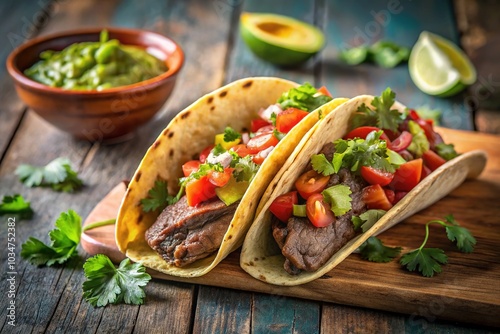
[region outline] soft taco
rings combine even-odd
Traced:
[[[330,271],[369,238],[391,227],[409,216],[439,200],[469,177],[478,177],[486,164],[486,155],[482,150],[456,155],[453,145],[444,143],[440,135],[434,131],[432,122],[421,119],[416,112],[395,101],[395,94],[389,88],[379,97],[364,95],[349,100],[317,123],[299,145],[301,150],[275,180],[267,198],[245,238],[241,253],[240,266],[255,278],[275,285],[296,285],[308,282],[320,277]]]
[[[317,90],[309,84],[299,85],[293,82],[276,78],[255,77],[238,80],[202,97],[177,115],[162,132],[144,156],[129,185],[118,215],[116,230],[116,241],[119,249],[131,259],[155,270],[174,276],[191,277],[201,276],[209,271],[232,251],[241,246],[243,238],[252,222],[260,199],[269,183],[291,155],[299,151],[297,147],[300,140],[320,118],[325,116],[348,99],[332,99],[325,87]]]

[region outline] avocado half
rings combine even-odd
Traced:
[[[277,65],[286,66],[296,65],[304,62],[321,50],[324,44],[324,35],[320,30],[313,26],[304,22],[288,17],[280,15],[263,13],[250,13],[246,12],[241,14],[240,21],[240,31],[243,39],[251,50],[259,57]]]

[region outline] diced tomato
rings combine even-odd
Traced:
[[[415,121],[419,120],[420,119],[421,119],[417,112],[413,109],[411,109],[408,114],[409,118]]]
[[[237,153],[239,157],[243,158],[251,154],[251,152],[245,144],[239,144],[229,149]]]
[[[264,161],[267,155],[265,157],[262,153],[262,151],[256,154],[252,157],[252,161],[258,165],[261,165]]]
[[[398,203],[408,192],[400,191],[396,191],[395,194],[394,204]]]
[[[361,169],[361,176],[369,183],[373,185],[376,184],[380,184],[381,186],[385,186],[389,184],[392,180],[394,178],[394,174],[389,172],[386,172],[382,170],[376,169],[372,167],[366,166],[362,166]]]
[[[198,170],[201,163],[199,160],[191,160],[193,161],[189,161],[182,165],[182,170],[185,177],[189,176],[193,171],[197,171]]]
[[[321,86],[321,87],[317,89],[317,91],[324,95],[331,97],[332,97],[332,95],[326,87],[327,86]]]
[[[368,209],[375,209],[388,210],[393,207],[387,196],[384,190],[380,185],[376,184],[377,185],[372,185],[365,187],[362,191],[362,198],[363,202],[367,205]]]
[[[270,204],[269,210],[281,221],[285,223],[287,222],[289,218],[293,215],[293,205],[298,203],[297,191],[293,191],[279,196]]]
[[[258,118],[260,119],[255,119],[251,121],[251,132],[255,133],[256,132],[263,127],[270,125],[270,123],[265,120]]]
[[[425,164],[425,162],[422,166],[422,170],[421,179],[422,180],[428,176],[428,175],[432,173],[432,172]]]
[[[432,171],[436,170],[438,168],[445,163],[446,163],[446,160],[433,151],[431,150],[427,150],[427,151],[423,153],[422,158],[426,166]]]
[[[277,115],[276,120],[276,129],[280,132],[287,133],[297,124],[310,113],[296,108],[288,108],[282,112]]]
[[[395,204],[395,192],[393,190],[384,188],[384,191],[387,198],[391,203],[391,204]]]
[[[399,152],[403,151],[404,150],[411,144],[413,136],[407,131],[403,131],[397,138],[392,141],[389,148],[394,151]]]
[[[209,171],[207,175],[209,179],[210,182],[214,185],[218,187],[222,187],[227,184],[227,183],[230,179],[232,174],[233,168],[227,167],[226,167],[223,172],[219,172],[212,170]]]
[[[258,135],[250,139],[247,145],[247,147],[251,153],[252,154],[258,153],[258,152],[263,150],[272,146],[276,146],[278,144],[279,140],[275,137],[273,133],[266,133],[268,134],[264,134]]]
[[[366,139],[369,133],[373,132],[374,131],[380,131],[381,129],[376,127],[370,126],[363,126],[354,129],[344,136],[344,139],[352,139],[357,138]],[[388,136],[384,133],[383,132],[379,139],[386,140],[389,148],[390,142],[390,140]]]
[[[399,191],[409,191],[413,189],[419,182],[421,178],[422,168],[423,162],[421,158],[412,160],[403,164],[397,169],[393,180],[389,185],[390,188]]]
[[[307,199],[306,206],[306,213],[308,218],[314,226],[319,227],[325,227],[331,224],[336,220],[335,216],[328,203],[325,202],[322,194],[318,193],[314,194]]]
[[[211,145],[207,147],[200,153],[199,159],[201,163],[205,163],[206,159],[209,155],[211,151],[215,146],[216,145]]]
[[[300,176],[295,183],[295,186],[299,193],[302,198],[307,199],[315,193],[319,193],[324,190],[327,185],[330,178],[329,176],[325,176],[316,172],[315,170],[310,170]]]
[[[209,199],[214,198],[216,194],[215,190],[216,186],[212,184],[207,176],[204,176],[199,179],[194,179],[187,183],[185,190],[186,192],[187,202],[189,206],[195,206],[200,203]]]

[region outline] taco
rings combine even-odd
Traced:
[[[317,123],[299,145],[302,149],[275,183],[260,211],[245,238],[240,257],[240,266],[255,278],[275,285],[296,285],[308,282],[320,277],[330,271],[371,236],[378,234],[402,220],[437,201],[464,181],[466,177],[477,177],[485,166],[486,157],[483,151],[469,152],[458,156],[452,144],[445,144],[439,134],[435,132],[431,122],[421,119],[416,112],[395,101],[395,94],[389,88],[379,97],[363,95],[349,100]]]
[[[232,251],[241,246],[243,238],[252,222],[260,199],[269,183],[291,155],[298,151],[297,145],[300,140],[317,121],[348,99],[332,99],[324,88],[317,90],[309,84],[299,85],[293,82],[281,79],[260,77],[238,80],[202,97],[177,115],[159,136],[144,156],[129,185],[121,205],[116,226],[116,241],[119,249],[131,259],[157,271],[176,276],[189,277],[201,276],[209,271]]]

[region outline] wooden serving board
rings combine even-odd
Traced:
[[[161,279],[186,282],[303,298],[371,308],[409,314],[412,319],[431,321],[437,318],[500,327],[500,136],[490,135],[442,128],[438,130],[447,142],[454,143],[458,152],[481,149],[487,152],[488,158],[486,168],[478,179],[466,181],[459,187],[437,203],[400,223],[379,236],[388,245],[403,247],[403,252],[419,247],[425,235],[424,224],[431,219],[442,219],[449,214],[453,214],[459,223],[470,230],[477,240],[476,248],[472,254],[460,253],[447,238],[443,228],[431,225],[431,234],[426,247],[441,247],[448,256],[448,264],[443,266],[443,272],[429,279],[403,269],[396,260],[386,264],[374,263],[362,260],[357,254],[353,254],[321,279],[299,286],[287,287],[271,285],[252,278],[239,267],[239,252],[234,252],[207,275],[196,278],[179,278],[151,271],[154,277]],[[90,254],[105,253],[117,262],[124,258],[114,243],[114,226],[108,226],[85,232],[82,238],[82,246]],[[121,198],[125,191],[125,184],[120,184],[98,204],[86,220],[84,224],[116,217]]]

